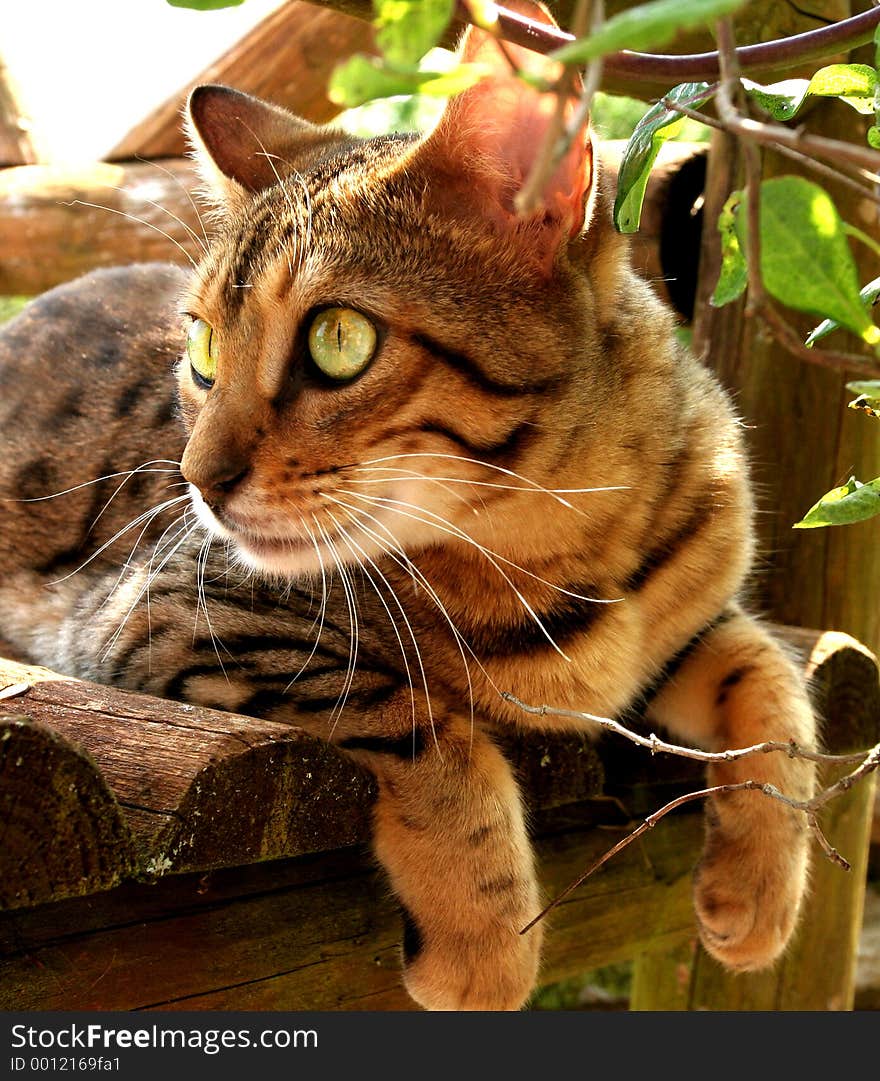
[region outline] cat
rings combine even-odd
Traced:
[[[355,140],[229,88],[203,85],[188,99],[187,126],[214,207],[215,235],[193,274],[158,264],[99,271],[37,299],[1,333],[0,629],[34,661],[82,677],[303,726],[354,756],[377,776],[374,845],[404,912],[403,979],[414,1000],[427,1009],[519,1010],[538,978],[542,925],[520,934],[542,905],[516,781],[491,733],[527,723],[558,731],[576,721],[524,715],[500,695],[611,717],[646,701],[648,719],[681,740],[714,750],[774,739],[812,745],[815,720],[799,673],[776,641],[737,601],[753,558],[752,504],[740,423],[718,382],[676,342],[673,317],[629,265],[626,239],[615,232],[593,135],[584,128],[543,188],[541,209],[518,218],[513,202],[547,129],[554,99],[514,78],[491,36],[472,28],[462,45],[465,60],[487,65],[486,79],[452,100],[431,133]],[[734,970],[760,969],[779,957],[796,922],[807,877],[807,833],[796,811],[742,791],[707,802],[705,849],[695,875],[695,909],[706,950]],[[813,767],[806,761],[769,755],[709,768],[710,784],[759,778],[800,799],[813,793]],[[547,75],[547,60],[511,47],[520,64]]]

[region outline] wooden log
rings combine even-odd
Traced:
[[[31,688],[1,703],[10,722],[4,730],[2,747],[6,763],[27,762],[34,753],[37,772],[32,786],[23,781],[7,795],[26,812],[27,833],[6,831],[0,851],[0,874],[7,908],[105,889],[125,873],[151,878],[176,871],[212,869],[347,845],[367,837],[373,784],[352,762],[325,743],[291,727],[152,698],[61,677],[48,670],[0,661],[0,687],[25,685]],[[79,857],[93,835],[117,842],[104,861]],[[75,777],[77,783],[59,787],[54,777]]]
[[[384,881],[360,848],[346,852],[294,860],[237,872],[173,876],[151,887],[131,886],[93,899],[83,917],[82,902],[70,901],[0,918],[0,1009],[287,1009],[414,1009],[400,982],[401,917]],[[628,954],[630,948],[681,941],[693,934],[689,872],[701,831],[699,815],[690,814],[649,835],[579,889],[553,916],[542,979],[548,983]],[[555,820],[536,843],[546,891],[557,890],[622,834],[620,828],[596,831],[593,817],[570,814],[565,821]]]
[[[189,92],[194,86],[206,83],[226,84],[287,107],[298,115],[316,123],[324,123],[337,115],[341,108],[327,98],[327,86],[334,67],[356,52],[371,53],[375,51],[372,29],[369,24],[329,9],[322,11],[307,3],[288,2],[264,19],[239,42],[130,131],[107,155],[108,160],[115,161],[141,157],[152,159],[182,156],[186,148],[181,126],[181,112]]]
[[[54,757],[43,751],[38,778],[76,772],[79,783],[59,790],[49,784],[46,812],[39,811],[43,789],[37,781],[25,794],[13,786],[7,795],[27,810],[27,834],[7,831],[0,853],[0,878],[6,885],[5,907],[38,903],[106,888],[127,873],[147,877],[191,870],[206,870],[342,847],[368,838],[373,781],[329,744],[290,726],[152,698],[65,677],[31,666],[0,660],[0,687],[27,688],[1,702],[11,722],[3,732],[4,761],[26,763],[35,746],[43,747],[50,734]],[[553,739],[539,732],[505,741],[531,804],[546,807],[581,800],[600,791],[603,775],[595,750],[583,736]],[[91,881],[75,846],[82,817],[89,813],[113,837],[113,829],[132,839],[124,853],[110,859],[110,872],[97,860],[95,880]],[[55,854],[38,862],[28,854],[45,850]],[[63,859],[69,846],[69,866]]]
[[[36,163],[38,159],[37,152],[32,138],[30,121],[24,113],[15,84],[7,67],[0,61],[0,166],[16,166]]]
[[[3,709],[15,716],[14,731],[34,732],[20,717],[43,713],[62,745],[62,767],[75,747],[88,747],[88,768],[99,773],[132,836],[133,874],[155,883],[124,882],[109,891],[93,881],[94,893],[40,905],[17,906],[0,916],[0,1008],[410,1009],[399,982],[400,923],[395,904],[363,847],[372,788],[345,758],[293,728],[120,692],[4,662],[0,685],[31,684],[32,690],[3,699]],[[638,956],[656,959],[637,973],[636,986],[650,984],[634,1000],[645,1008],[681,1006],[682,964],[695,937],[689,875],[701,847],[702,817],[688,813],[668,819],[605,865],[549,916],[544,982],[554,982],[602,965]],[[532,809],[547,801],[554,807],[532,815],[545,895],[554,897],[588,865],[630,830],[649,792],[665,803],[664,778],[687,790],[700,784],[696,764],[639,751],[642,773],[610,739],[600,745],[601,765],[591,761],[592,747],[539,734],[528,743],[508,743]],[[808,667],[831,730],[845,747],[877,740],[880,700],[875,659],[848,636],[799,631],[785,635]],[[800,985],[816,980],[816,941],[799,968],[784,968],[789,1003],[806,1001]],[[27,878],[31,870],[7,856],[0,880]],[[140,812],[175,820],[170,833],[139,817]],[[604,773],[607,798],[590,798]],[[829,867],[837,890],[844,872]],[[94,788],[94,775],[86,772],[84,792]],[[309,855],[257,862],[299,851]],[[690,989],[690,1004],[701,1003],[698,990]],[[809,911],[829,898],[814,895]],[[75,804],[77,791],[61,788]]]
[[[0,170],[0,295],[35,295],[97,267],[155,260],[183,263],[199,256],[205,238],[194,197],[197,181],[193,164],[178,158],[160,163],[99,164],[78,170],[37,166]],[[648,186],[642,229],[633,239],[634,266],[664,295],[666,278],[687,279],[683,295],[692,295],[698,255],[698,237],[688,246],[687,236],[694,220],[690,210],[702,184],[704,144],[670,143],[665,145]],[[610,141],[601,148],[607,165],[607,184],[615,185],[623,143]],[[665,238],[678,237],[669,247],[676,255],[675,263],[661,253]]]
[[[0,170],[0,295],[34,295],[72,279],[93,268],[153,260],[185,263],[199,254],[205,237],[191,194],[196,184],[194,167],[189,161],[177,160],[166,163],[119,165],[101,163],[79,169],[44,166],[29,166]]]
[[[0,714],[0,909],[35,905],[55,895],[57,882],[64,882],[67,895],[87,894],[112,887],[131,874],[134,866],[132,837],[118,805],[99,770],[86,754],[73,748],[51,728],[17,715]]]

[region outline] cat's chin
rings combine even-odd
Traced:
[[[234,550],[240,562],[250,569],[268,577],[290,579],[310,576],[321,571],[322,564],[327,557],[321,555],[320,550],[310,541],[291,538],[276,538],[232,535]]]

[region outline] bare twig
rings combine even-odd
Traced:
[[[764,43],[737,48],[736,54],[740,69],[750,76],[783,71],[809,61],[821,59],[855,48],[872,40],[874,28],[880,23],[880,8],[875,8],[819,29]],[[650,54],[625,51],[605,57],[605,73],[616,79],[626,79],[635,89],[639,82],[672,84],[685,81],[717,81],[720,72],[717,52],[681,55]],[[509,41],[546,54],[573,40],[572,36],[499,7],[498,11],[501,34]]]
[[[872,40],[874,29],[880,22],[880,6],[815,30],[769,42],[741,47],[735,51],[742,72],[751,77],[783,72],[807,62],[823,59],[868,43]],[[672,85],[685,81],[715,81],[719,78],[718,52],[708,52],[697,54],[669,55],[625,51],[605,57],[605,74],[618,82],[626,81],[634,94],[640,86]],[[500,34],[507,41],[546,54],[570,43],[573,36],[551,26],[533,21],[499,6],[498,11]],[[330,8],[368,20],[374,16],[371,0],[307,0],[316,5]]]
[[[512,73],[518,76],[520,72],[519,66],[509,47],[508,43],[501,37],[499,23],[492,27],[484,28],[494,37],[499,51],[506,61]],[[458,6],[465,21],[475,25],[482,25],[475,16],[471,5],[470,0],[458,0]]]
[[[742,791],[754,791],[780,802],[791,808],[805,813],[808,825],[827,857],[844,870],[851,870],[851,865],[827,840],[819,825],[817,813],[824,805],[850,789],[855,783],[880,766],[880,743],[860,756],[864,759],[858,768],[809,800],[797,800],[787,796],[771,784],[754,780],[715,786],[692,792],[674,799],[646,818],[638,827],[623,838],[567,887],[519,932],[525,934],[610,859],[653,827],[668,813],[687,803],[714,796]]]
[[[537,706],[528,705],[508,692],[502,692],[502,698],[529,714],[540,716],[557,716],[595,724],[649,750],[652,754],[665,753],[694,760],[707,764],[720,764],[734,762],[753,755],[781,752],[792,758],[799,758],[819,763],[838,764],[861,763],[869,752],[865,751],[842,755],[822,753],[799,745],[793,741],[768,741],[742,748],[724,750],[719,752],[709,752],[666,742],[653,733],[647,736],[640,735],[613,719],[585,712],[553,707],[545,705]]]
[[[769,301],[765,300],[758,310],[760,316],[778,342],[784,346],[788,351],[802,360],[838,371],[855,373],[872,378],[880,378],[880,361],[857,354],[835,352],[806,346],[800,336]]]
[[[600,81],[602,65],[599,59],[588,66],[580,107],[576,110],[581,122],[566,129],[565,114],[570,99],[576,91],[579,76],[575,67],[565,67],[555,87],[556,106],[541,147],[537,154],[531,170],[514,201],[517,212],[522,215],[528,215],[540,205],[542,192],[553,172],[570,148],[586,118],[590,103]],[[604,13],[602,0],[578,0],[573,20],[574,37],[583,37],[589,21],[590,31],[595,31],[601,23]],[[587,98],[585,110],[583,98]]]
[[[827,180],[844,185],[857,192],[861,197],[880,204],[880,194],[870,184],[870,174],[865,184],[855,179],[855,175],[864,175],[863,171],[853,168],[854,176],[843,172],[843,168],[849,167],[847,163],[840,163],[836,169],[829,166],[790,146],[775,143],[770,146],[774,151],[821,175]],[[660,101],[666,108],[717,130],[728,131],[727,125],[720,119],[690,107],[688,99],[678,102],[664,96]],[[699,101],[701,96],[695,95],[694,100]]]

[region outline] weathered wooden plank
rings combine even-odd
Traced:
[[[7,727],[4,748],[9,761],[27,760],[39,732],[51,731],[57,756],[69,769],[78,768],[78,784],[60,791],[34,783],[25,793],[10,789],[10,797],[33,809],[27,842],[10,832],[0,850],[0,874],[17,903],[35,903],[88,891],[74,849],[65,868],[63,846],[49,878],[27,856],[34,845],[53,850],[55,821],[66,818],[78,823],[101,790],[109,806],[101,814],[114,811],[132,837],[132,857],[125,871],[146,876],[240,864],[347,845],[367,837],[373,782],[348,758],[325,743],[293,727],[172,702],[69,679],[35,667],[0,660],[0,686],[31,684],[29,691],[3,701],[4,712],[19,722]],[[92,891],[110,885],[97,863]],[[41,798],[46,804],[46,814],[40,818]]]
[[[146,876],[243,864],[345,846],[367,838],[373,793],[373,781],[333,746],[291,726],[158,699],[64,677],[36,667],[0,660],[0,686],[31,685],[27,691],[4,701],[4,708],[21,722],[8,728],[6,748],[9,760],[27,759],[36,732],[49,731],[68,759],[92,770],[91,787],[107,791],[108,805],[131,833],[133,860],[127,871]],[[526,797],[534,807],[547,807],[582,800],[602,790],[603,774],[597,753],[585,736],[554,737],[534,731],[503,741],[515,765]],[[22,903],[35,903],[86,891],[78,863],[65,875],[58,865],[52,877],[30,881],[31,866],[10,833],[0,862]],[[84,787],[69,789],[67,810],[52,807],[47,824],[64,813],[77,822]],[[33,805],[33,829],[39,829],[40,786],[27,793]],[[104,878],[96,879],[94,889],[107,888]],[[52,835],[40,842],[50,847]]]
[[[399,983],[400,919],[383,879],[361,849],[261,867],[244,896],[223,895],[232,874],[170,877],[156,887],[125,887],[123,906],[115,913],[112,893],[103,899],[103,917],[109,924],[80,933],[70,919],[79,907],[70,901],[0,918],[7,942],[15,948],[0,964],[0,1008],[78,1009],[187,1008],[210,1009],[411,1009]],[[549,982],[684,933],[691,929],[688,874],[702,834],[698,815],[682,815],[625,852],[578,890],[551,918],[543,980]],[[595,830],[589,813],[585,828],[569,817],[565,830],[536,842],[547,893],[552,893],[618,838],[619,830]],[[165,891],[165,903],[149,911],[154,891]],[[123,925],[111,922],[120,910],[127,915]]]
[[[50,728],[4,711],[0,716],[0,909],[36,904],[53,895],[56,882],[63,881],[68,895],[84,894],[112,887],[132,872],[134,864],[133,842],[129,827],[105,781],[87,755],[73,749]]]
[[[30,131],[30,122],[23,112],[17,88],[8,69],[0,58],[0,166],[13,166],[37,163],[38,157]]]
[[[109,161],[127,160],[136,157],[157,158],[178,157],[186,151],[180,122],[181,112],[189,92],[194,86],[207,83],[222,83],[270,100],[315,123],[324,123],[337,115],[341,108],[327,98],[327,86],[334,67],[356,52],[371,53],[375,51],[372,28],[369,24],[328,9],[321,11],[306,3],[289,2],[268,16],[229,50],[135,127],[106,155]]]
[[[198,214],[190,195],[196,184],[193,163],[174,159],[166,163],[118,165],[103,163],[81,168],[32,165],[0,170],[0,295],[34,295],[76,277],[92,268],[143,261],[170,261],[184,264],[197,256],[204,241]]]

